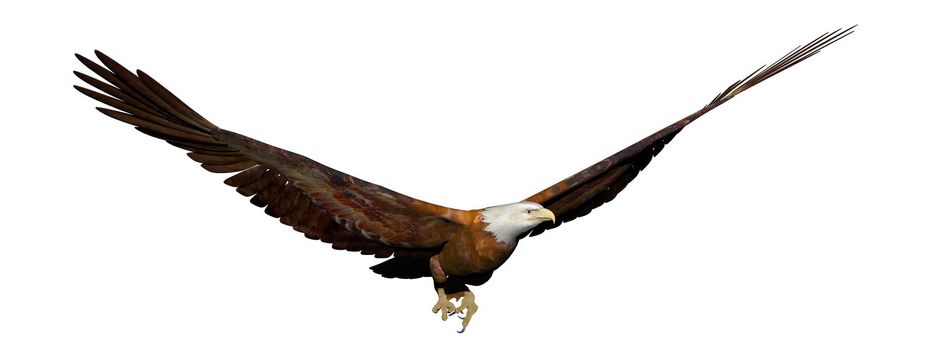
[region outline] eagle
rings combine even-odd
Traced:
[[[105,115],[134,126],[136,130],[187,151],[187,155],[211,173],[235,173],[224,181],[271,217],[312,239],[331,244],[333,248],[388,259],[370,268],[382,277],[410,279],[430,277],[438,297],[432,309],[443,321],[456,313],[462,320],[462,334],[479,308],[469,287],[484,284],[513,253],[521,239],[536,235],[588,214],[594,209],[615,198],[679,132],[695,120],[746,90],[806,59],[853,32],[854,27],[825,33],[805,45],[799,46],[770,65],[763,66],[729,86],[702,108],[587,168],[518,202],[472,210],[455,209],[419,200],[336,170],[306,157],[221,128],[204,118],[149,75],[139,69],[134,73],[99,51],[94,51],[101,65],[79,54],[76,58],[99,78],[75,71],[75,76],[97,90],[75,85],[79,92],[110,107],[96,109]]]

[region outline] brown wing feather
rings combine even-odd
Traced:
[[[734,83],[698,111],[686,117],[568,178],[526,199],[543,205],[555,213],[557,220],[553,223],[542,224],[529,232],[533,236],[571,220],[585,215],[594,209],[611,200],[635,178],[665,146],[669,142],[686,126],[703,115],[751,87],[812,56],[830,44],[852,33],[854,26],[844,30],[838,30],[823,34],[806,45],[798,47],[769,66],[760,68],[745,78]]]
[[[355,251],[380,257],[416,255],[420,256],[443,245],[451,233],[462,228],[462,224],[455,221],[459,211],[421,201],[347,175],[304,157],[216,127],[189,107],[150,76],[140,71],[134,74],[104,54],[95,52],[105,68],[77,54],[80,61],[109,84],[78,72],[76,76],[101,92],[75,86],[78,91],[115,109],[97,108],[106,115],[135,126],[137,130],[189,151],[188,156],[208,171],[220,173],[237,173],[223,181],[251,200],[254,205],[266,208],[265,212],[310,238],[330,243],[334,249]]]

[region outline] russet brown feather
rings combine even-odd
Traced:
[[[459,276],[466,276],[480,274],[495,270],[507,260],[517,247],[517,241],[507,242],[500,242],[492,235],[487,233],[486,228],[488,224],[482,222],[478,211],[474,224],[475,229],[466,230],[461,234],[454,235],[440,253],[438,261],[443,272],[448,275]]]

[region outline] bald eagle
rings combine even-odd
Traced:
[[[852,33],[854,27],[823,34],[806,45],[798,47],[770,65],[762,67],[732,84],[699,110],[574,175],[519,202],[472,210],[459,210],[418,200],[336,170],[303,156],[218,127],[196,112],[149,75],[139,70],[134,73],[99,51],[94,51],[102,66],[76,53],[79,61],[102,80],[76,71],[77,77],[98,91],[75,85],[78,91],[115,109],[97,108],[103,114],[134,126],[138,131],[188,151],[187,155],[211,173],[236,173],[224,181],[268,214],[310,238],[331,244],[335,248],[389,259],[370,268],[386,278],[432,278],[438,298],[432,310],[444,320],[454,314],[462,314],[462,333],[478,309],[474,295],[466,285],[481,285],[511,256],[521,238],[536,235],[584,215],[616,197],[683,128],[698,118],[755,85],[808,58],[834,42]]]

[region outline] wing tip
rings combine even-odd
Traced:
[[[93,61],[82,55],[78,53],[75,53],[76,58],[84,65],[90,68],[91,67],[97,64],[93,62]]]
[[[112,60],[111,58],[99,50],[95,49],[94,52],[95,56],[96,56],[103,61],[104,60]]]
[[[793,66],[820,52],[823,49],[849,35],[853,33],[858,24],[856,24],[844,29],[841,27],[830,32],[826,32],[804,45],[799,45],[789,52],[777,60],[756,70],[744,78],[732,84],[703,108],[707,110],[714,108],[744,91]]]

